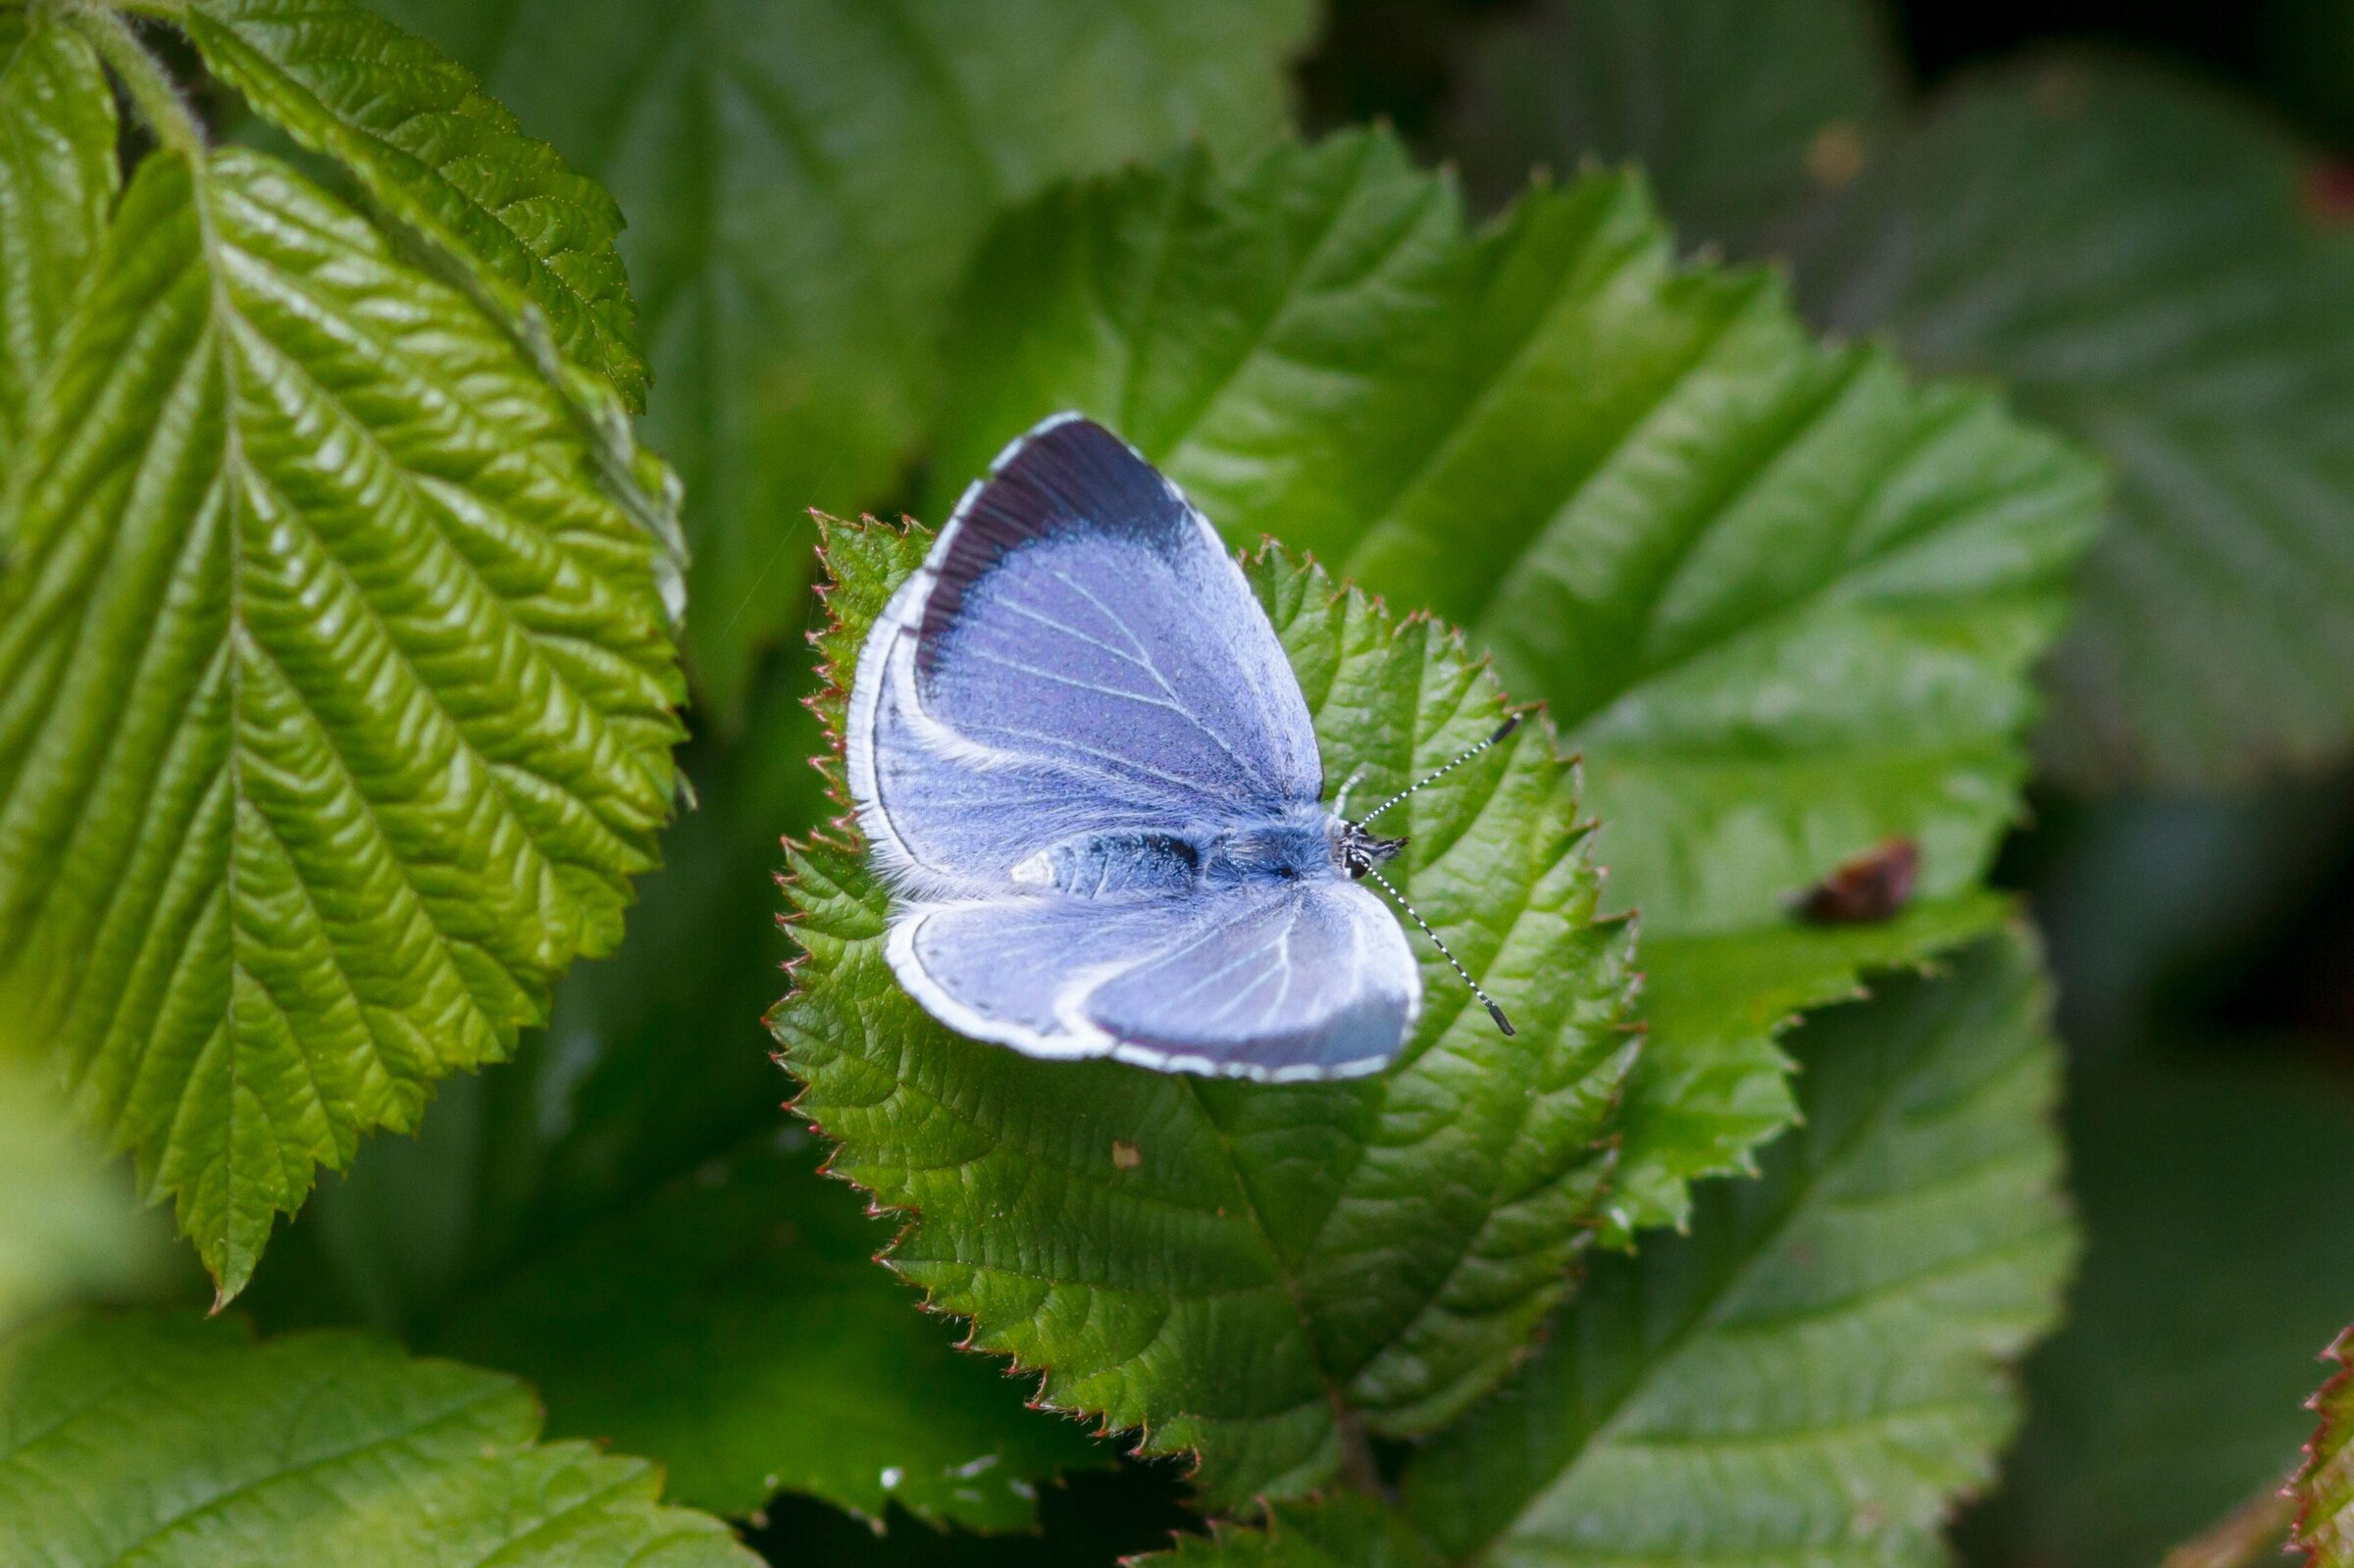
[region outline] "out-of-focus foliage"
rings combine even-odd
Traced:
[[[1802,298],[1815,320],[1839,330],[1890,329],[1922,367],[1998,376],[2024,409],[2098,447],[2117,474],[2116,511],[2084,582],[2080,614],[2053,673],[2055,707],[2042,746],[2053,767],[2074,782],[2222,784],[2346,755],[2354,738],[2354,341],[2327,326],[2354,314],[2354,244],[2312,206],[2302,152],[2243,107],[2167,75],[2098,59],[2058,57],[1960,84],[1937,99],[1929,120],[1813,219],[1794,249]]]
[[[254,1343],[241,1321],[188,1315],[68,1318],[0,1341],[0,1538],[14,1560],[76,1568],[137,1562],[160,1568],[241,1568],[254,1563],[451,1565],[494,1562],[519,1568],[744,1568],[757,1564],[716,1519],[658,1504],[660,1472],[643,1462],[600,1454],[586,1442],[537,1443],[540,1414],[529,1391],[512,1380],[444,1363],[411,1359],[387,1341],[344,1331]]]
[[[1184,1542],[1173,1551],[1141,1559],[1139,1568],[1435,1568],[1439,1560],[1400,1518],[1370,1498],[1345,1493],[1314,1505],[1276,1505],[1265,1527],[1220,1532],[1211,1539]]]
[[[2139,1058],[2077,1080],[2070,1122],[2073,1187],[2090,1238],[2066,1327],[2028,1364],[2031,1416],[1999,1491],[1972,1524],[1971,1539],[2010,1560],[2072,1563],[2154,1560],[2293,1468],[2312,1422],[2299,1405],[2314,1384],[2312,1355],[2335,1333],[2354,1293],[2354,1253],[2316,1216],[2354,1205],[2354,1088],[2337,1075],[2279,1063],[2279,1043],[2245,1040],[2233,1054],[2276,1058],[2268,1065]]]
[[[725,0],[680,8],[627,0],[376,0],[380,10],[449,48],[532,132],[547,137],[615,193],[632,222],[624,240],[657,387],[645,430],[687,480],[694,617],[686,637],[697,688],[721,724],[736,726],[758,652],[797,624],[810,579],[809,506],[845,512],[897,495],[942,389],[939,343],[969,256],[995,214],[1060,178],[1160,154],[1196,136],[1237,151],[1276,131],[1285,114],[1285,64],[1305,45],[1315,14],[1310,0],[1147,0],[1111,5],[1026,0],[976,6],[952,0]]]
[[[162,1284],[168,1232],[132,1210],[125,1174],[101,1168],[96,1148],[83,1138],[45,1073],[9,1053],[0,1040],[0,1335],[69,1301],[138,1293]]]
[[[1500,206],[1528,181],[1533,165],[1566,173],[1588,159],[1639,168],[1688,247],[1719,245],[1736,255],[1757,255],[1797,205],[1822,187],[1854,177],[1892,132],[1900,106],[1894,64],[1871,0],[1544,0],[1522,17],[1473,34],[1442,139],[1461,159],[1474,192]]]
[[[1745,254],[1787,255],[1810,319],[1844,333],[1887,332],[1919,367],[1999,379],[2021,406],[2103,453],[2118,478],[2112,525],[2084,579],[2081,614],[2051,675],[2055,706],[2041,748],[2056,772],[2078,784],[2227,784],[2354,751],[2354,341],[2326,326],[2354,311],[2354,246],[2309,177],[2313,158],[2242,104],[2167,73],[2100,56],[2067,55],[1972,76],[1936,94],[1900,128],[1871,11],[1838,0],[1634,7],[1613,0],[1545,0],[1530,17],[1510,19],[1478,48],[1457,133],[1483,168],[1630,155],[1655,161],[1670,216]]]
[[[678,1177],[637,1204],[495,1277],[476,1282],[433,1322],[427,1340],[440,1351],[529,1377],[546,1400],[557,1431],[604,1436],[631,1451],[663,1457],[676,1499],[738,1517],[754,1512],[782,1487],[815,1494],[876,1519],[893,1503],[918,1518],[992,1531],[1034,1526],[1036,1490],[1049,1477],[1109,1458],[1077,1423],[1023,1409],[1032,1382],[953,1347],[950,1325],[917,1311],[917,1292],[874,1264],[895,1227],[865,1215],[849,1190],[817,1177],[814,1139],[789,1127]]]

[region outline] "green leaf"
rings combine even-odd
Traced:
[[[179,1568],[255,1564],[397,1563],[424,1568],[496,1562],[510,1568],[757,1568],[717,1520],[658,1503],[660,1473],[642,1461],[604,1456],[583,1442],[537,1444],[540,1415],[528,1390],[512,1380],[444,1362],[410,1359],[388,1341],[358,1334],[311,1334],[255,1344],[239,1321],[143,1315],[63,1320],[0,1344],[0,1556],[69,1568],[129,1562]]]
[[[0,462],[8,459],[22,431],[26,409],[48,365],[64,324],[99,246],[118,186],[117,123],[113,96],[90,46],[70,27],[41,13],[0,12]]]
[[[1581,753],[1615,900],[1642,911],[1645,966],[1663,1004],[1631,1093],[1613,1229],[1679,1219],[1689,1177],[1734,1168],[1790,1114],[1772,1032],[1789,1010],[1849,992],[1862,966],[1909,962],[1988,927],[2000,914],[1980,879],[2017,807],[2032,666],[2065,610],[2064,582],[2098,515],[2097,472],[1974,390],[1909,384],[1883,352],[1810,343],[1770,274],[1677,268],[1665,230],[1632,179],[1599,177],[1533,193],[1491,228],[1468,229],[1455,189],[1377,133],[1279,148],[1224,177],[1203,158],[1050,196],[1002,225],[979,263],[952,361],[936,508],[1009,436],[1049,410],[1076,407],[1111,424],[1189,489],[1231,539],[1279,536],[1375,593],[1462,624],[1515,696],[1543,698]],[[1850,857],[1895,835],[1917,839],[1923,858],[1919,905],[1904,923],[1859,933],[1795,926],[1784,901]]]
[[[2056,712],[2041,740],[2050,763],[2074,784],[2216,786],[2346,754],[2354,735],[2354,342],[2321,327],[2354,310],[2354,241],[2309,204],[2302,177],[2308,156],[2247,107],[2145,66],[2061,58],[1975,78],[1948,93],[1924,127],[1861,178],[1798,248],[1801,293],[1816,319],[1844,330],[1887,329],[1920,367],[2001,377],[2023,408],[2098,447],[2117,473],[2115,520],[2084,577],[2081,615],[2054,669]]]
[[[2299,1510],[2291,1544],[2307,1553],[2312,1568],[2344,1568],[2354,1561],[2354,1371],[2350,1371],[2348,1346],[2354,1331],[2341,1332],[2323,1355],[2335,1369],[2309,1404],[2321,1417],[2307,1449],[2307,1458],[2291,1485]]]
[[[2354,1255],[2339,1231],[2313,1218],[2354,1207],[2354,1092],[2319,1041],[2205,1041],[2216,1061],[2154,1048],[2071,1084],[2071,1187],[2089,1241],[2067,1326],[2026,1364],[2027,1421],[1995,1492],[1970,1523],[1987,1560],[2064,1564],[2151,1561],[2293,1470],[2312,1424],[2298,1404],[2313,1390],[2312,1355],[2340,1327],[2354,1296]]]
[[[716,0],[687,13],[631,0],[378,0],[381,8],[473,64],[496,98],[613,191],[633,223],[626,243],[659,386],[646,434],[677,461],[688,483],[695,619],[686,635],[698,688],[722,722],[734,727],[756,654],[803,614],[812,551],[805,507],[847,511],[892,498],[934,408],[952,292],[992,217],[1057,178],[1159,155],[1200,134],[1228,149],[1251,146],[1281,124],[1288,92],[1283,66],[1308,35],[1313,0],[1019,0],[977,8],[958,0]]]
[[[878,1521],[893,1502],[920,1519],[990,1531],[1035,1527],[1037,1482],[1109,1457],[1075,1422],[1028,1414],[1002,1365],[955,1350],[947,1324],[920,1313],[916,1293],[871,1260],[890,1243],[895,1227],[867,1216],[849,1190],[818,1177],[815,1140],[795,1129],[760,1136],[504,1276],[463,1292],[426,1336],[434,1349],[527,1376],[542,1391],[555,1431],[606,1437],[622,1448],[663,1457],[677,1499],[728,1515],[749,1514],[781,1489],[811,1493]]]
[[[403,265],[369,227],[270,158],[225,149],[200,170],[161,153],[140,167],[67,338],[0,522],[19,553],[0,588],[0,945],[17,1001],[64,1055],[81,1107],[114,1144],[133,1149],[150,1195],[168,1194],[226,1298],[243,1287],[278,1213],[300,1203],[318,1164],[342,1165],[368,1129],[412,1126],[435,1078],[506,1054],[571,958],[615,945],[632,876],[648,868],[670,801],[679,683],[652,566],[656,545],[610,495],[573,406],[467,298]]]
[[[379,211],[483,283],[511,311],[526,302],[544,312],[557,344],[583,365],[608,379],[634,410],[644,407],[647,372],[636,339],[635,312],[617,240],[624,224],[619,206],[601,186],[574,172],[551,147],[523,133],[510,112],[485,94],[469,72],[349,0],[195,0],[179,17],[212,73],[243,95],[254,111],[349,174]]]
[[[624,944],[610,961],[577,966],[558,987],[549,1022],[498,1072],[443,1087],[414,1141],[379,1139],[314,1196],[246,1299],[268,1329],[361,1321],[424,1347],[530,1378],[548,1406],[555,1435],[600,1438],[665,1464],[674,1499],[731,1515],[754,1511],[779,1490],[810,1492],[879,1519],[887,1499],[928,1520],[1000,1530],[1035,1523],[1031,1490],[1057,1472],[1108,1457],[1070,1421],[1023,1408],[1027,1387],[985,1358],[955,1353],[950,1323],[917,1311],[917,1296],[871,1261],[895,1228],[864,1216],[850,1191],[816,1173],[806,1134],[787,1122],[761,1019],[790,947],[774,925],[780,836],[829,816],[810,758],[824,741],[801,699],[807,678],[765,683],[744,736],[729,744],[702,737],[681,754],[700,803],[664,834],[662,869],[644,878]]]
[[[1401,1061],[1380,1079],[1277,1087],[1157,1074],[1108,1062],[1053,1063],[956,1037],[929,1019],[893,980],[882,953],[888,899],[856,844],[814,843],[794,852],[789,894],[806,955],[772,1024],[806,1090],[795,1106],[843,1145],[830,1168],[914,1217],[889,1259],[941,1308],[974,1318],[973,1343],[1045,1373],[1044,1401],[1144,1430],[1149,1452],[1199,1451],[1198,1485],[1213,1506],[1305,1492],[1329,1481],[1364,1435],[1430,1431],[1502,1377],[1563,1288],[1612,1157],[1604,1134],[1634,1048],[1620,1019],[1628,984],[1625,928],[1592,920],[1599,885],[1574,816],[1574,778],[1538,724],[1407,803],[1405,886],[1518,1024],[1506,1039],[1433,952],[1422,947],[1428,1007]],[[1426,617],[1403,621],[1276,553],[1247,569],[1302,680],[1331,781],[1365,767],[1363,788],[1386,792],[1486,737],[1505,709],[1495,681]],[[863,632],[929,540],[872,524],[832,530],[833,616],[820,647],[838,683],[847,683]]]
[[[1708,241],[1752,255],[1804,196],[1852,179],[1889,135],[1896,106],[1892,57],[1868,0],[1687,0],[1666,6],[1635,0],[1545,0],[1484,29],[1474,40],[1442,141],[1463,164],[1471,188],[1500,202],[1527,181],[1532,165],[1566,171],[1592,160],[1640,165],[1689,247]]]
[[[1512,1565],[1723,1560],[1762,1564],[1942,1563],[1938,1527],[1957,1494],[1984,1484],[2018,1412],[2002,1364],[2054,1319],[2072,1248],[2051,1116],[2059,1079],[2034,959],[2022,940],[2006,936],[1966,950],[1947,979],[1894,979],[1873,1000],[1817,1014],[1797,1036],[1805,1120],[1765,1153],[1763,1181],[1705,1187],[1689,1237],[1652,1239],[1636,1257],[1605,1256],[1519,1379],[1411,1461],[1404,1486],[1407,1513],[1450,1562]]]
[[[1276,1504],[1265,1528],[1217,1532],[1214,1539],[1189,1538],[1172,1551],[1131,1560],[1141,1568],[1435,1568],[1436,1560],[1397,1515],[1369,1498],[1343,1492],[1313,1505]]]

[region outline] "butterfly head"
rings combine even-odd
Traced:
[[[1408,842],[1405,837],[1385,837],[1371,832],[1361,824],[1334,818],[1330,830],[1332,861],[1352,880],[1361,880],[1377,866],[1397,858]]]

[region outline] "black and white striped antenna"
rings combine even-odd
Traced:
[[[1402,892],[1370,865],[1363,871],[1403,909],[1481,1003],[1506,1037],[1517,1033],[1499,1003],[1489,995]],[[1520,723],[1519,715],[1509,717],[1491,735],[1356,820],[1359,829],[1428,785],[1440,780],[1508,738]],[[1345,785],[1341,796],[1345,800],[1347,789]]]
[[[1374,808],[1356,821],[1359,827],[1369,825],[1371,821],[1425,787],[1454,772],[1509,737],[1520,724],[1520,717],[1515,715],[1509,718],[1488,737]]]
[[[1503,1034],[1508,1037],[1516,1035],[1516,1031],[1497,1001],[1488,994],[1455,956],[1435,931],[1394,885],[1376,869],[1368,868],[1365,874],[1381,885],[1416,925],[1486,1009]]]

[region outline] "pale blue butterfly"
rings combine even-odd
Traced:
[[[1396,1055],[1421,1004],[1419,972],[1397,921],[1362,882],[1403,848],[1365,827],[1405,793],[1354,823],[1321,806],[1323,775],[1308,708],[1272,627],[1209,522],[1147,462],[1100,425],[1064,413],[1012,443],[961,499],[920,569],[896,593],[860,650],[848,713],[845,765],[860,823],[896,897],[886,956],[908,993],[950,1029],[1044,1058],[1112,1057],[1154,1069],[1284,1081],[1376,1072]],[[1505,1014],[1455,965],[1508,1034]],[[1458,764],[1509,734],[1510,722]]]

